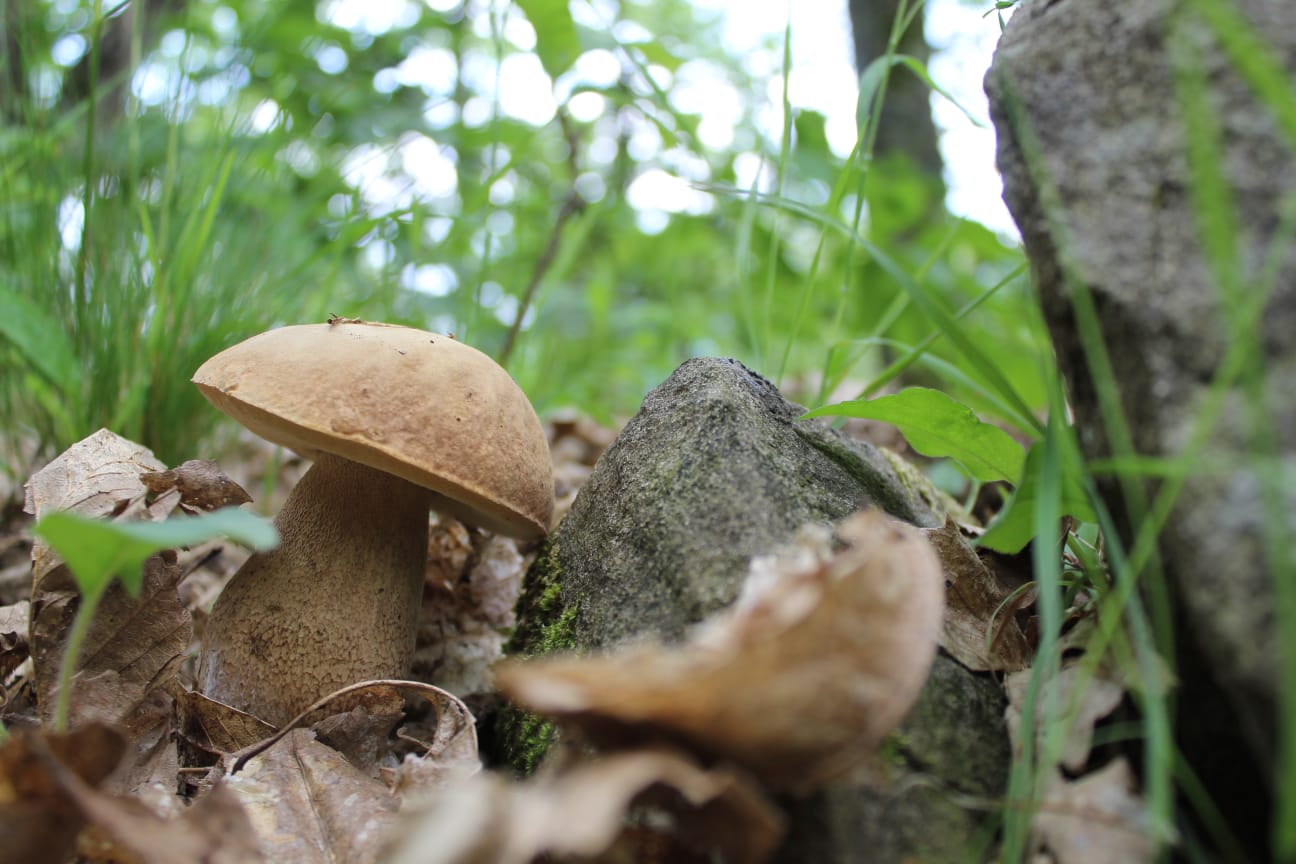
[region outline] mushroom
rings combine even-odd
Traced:
[[[260,436],[315,460],[274,520],[283,540],[277,549],[254,555],[231,579],[214,606],[204,635],[199,680],[205,694],[280,726],[320,696],[358,680],[403,677],[412,663],[426,564],[429,508],[493,531],[524,539],[537,539],[548,531],[553,509],[552,467],[545,434],[529,401],[507,372],[484,354],[449,337],[395,325],[338,320],[330,324],[288,326],[257,335],[212,357],[192,377],[209,402]]]

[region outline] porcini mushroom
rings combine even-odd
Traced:
[[[552,470],[546,438],[532,406],[510,375],[486,355],[447,336],[386,324],[347,321],[327,324],[288,326],[257,335],[212,357],[198,369],[192,380],[216,407],[262,437],[314,460],[274,521],[283,539],[278,549],[252,556],[227,585],[213,608],[205,633],[199,678],[204,694],[280,725],[319,697],[354,681],[405,676],[413,655],[426,563],[429,508],[514,538],[538,538],[548,530],[553,508]]]

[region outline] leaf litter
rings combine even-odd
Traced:
[[[172,552],[151,561],[144,599],[117,598],[119,613],[104,606],[100,651],[88,653],[75,686],[73,735],[96,735],[108,744],[66,746],[54,733],[18,729],[0,749],[0,825],[8,826],[0,860],[64,861],[76,850],[86,861],[453,861],[616,860],[620,861],[765,860],[780,843],[784,820],[769,793],[814,788],[865,764],[920,690],[938,645],[969,668],[1021,676],[1032,652],[1028,615],[992,556],[978,555],[953,523],[924,533],[865,512],[829,531],[808,529],[792,548],[754,562],[743,595],[734,607],[699,626],[686,648],[641,645],[598,657],[509,661],[498,668],[501,690],[558,720],[565,735],[538,775],[522,784],[480,770],[472,712],[453,694],[426,699],[421,714],[389,688],[305,728],[293,728],[234,772],[239,753],[265,744],[272,727],[188,690],[186,613],[215,593],[175,590],[186,566]],[[433,525],[418,671],[482,707],[499,699],[491,672],[513,620],[513,602],[533,552],[447,520]],[[111,517],[161,519],[173,511],[243,500],[213,464],[187,463],[170,472],[143,449],[101,430],[31,479],[28,504]],[[1118,759],[1087,775],[1093,728],[1122,690],[1101,685],[1071,732],[1073,740],[1035,820],[1037,849],[1063,864],[1087,848],[1112,849],[1113,860],[1151,860],[1125,836],[1140,823],[1136,781]],[[36,590],[30,607],[0,607],[0,657],[6,722],[16,722],[12,691],[43,680],[76,599],[56,559],[38,549],[33,553]],[[613,433],[571,419],[550,426],[560,504],[572,499]],[[26,619],[41,663],[24,662]],[[118,766],[85,768],[72,750]],[[264,462],[279,474],[284,463],[273,456]]]

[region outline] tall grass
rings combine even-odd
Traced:
[[[341,279],[346,244],[330,248],[310,204],[295,197],[291,175],[282,169],[283,133],[249,134],[246,117],[235,111],[199,110],[178,83],[166,104],[145,109],[134,99],[115,96],[129,81],[99,81],[91,74],[85,100],[69,105],[28,90],[8,94],[0,171],[0,363],[0,405],[6,449],[13,454],[38,441],[45,454],[103,426],[151,445],[168,461],[197,454],[214,418],[187,379],[204,359],[234,341],[277,322],[322,319],[335,304],[352,309],[367,293]],[[97,3],[89,54],[94,59],[104,12]]]

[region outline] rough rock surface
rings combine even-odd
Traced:
[[[835,522],[870,501],[912,523],[931,527],[941,521],[922,494],[903,485],[880,450],[843,438],[822,421],[797,421],[803,410],[784,399],[772,385],[734,361],[695,358],[647,396],[642,407],[603,456],[528,578],[519,608],[519,626],[510,650],[530,655],[563,648],[588,649],[651,636],[675,641],[687,627],[735,599],[751,556],[772,551],[808,522]],[[982,824],[980,815],[960,808],[949,792],[991,798],[1002,794],[1009,757],[1000,686],[940,655],[922,697],[888,750],[896,786],[886,793],[844,783],[802,800],[784,802],[793,816],[789,838],[778,860],[783,862],[949,860],[964,854]],[[517,763],[530,744],[505,740],[506,757]],[[936,782],[906,785],[903,778],[919,772]],[[504,737],[528,732],[527,724],[517,724]]]
[[[1257,329],[1242,338],[1261,342],[1268,374],[1268,394],[1283,461],[1291,470],[1296,452],[1296,243],[1281,239],[1281,211],[1296,189],[1296,164],[1290,130],[1282,131],[1228,58],[1212,28],[1175,0],[1106,0],[1102,2],[1039,2],[1022,6],[1005,31],[986,81],[996,126],[1006,201],[1020,228],[1071,393],[1082,444],[1090,456],[1104,454],[1108,447],[1091,375],[1083,355],[1071,300],[1075,283],[1091,291],[1138,452],[1171,456],[1182,447],[1230,344],[1226,315],[1199,231],[1183,106],[1174,58],[1180,49],[1205,83],[1211,121],[1219,128],[1219,172],[1230,187],[1237,215],[1232,236],[1241,265],[1245,293],[1253,297],[1271,266],[1275,287]],[[1211,443],[1210,456],[1232,458],[1230,470],[1190,479],[1162,538],[1161,550],[1186,616],[1180,630],[1191,635],[1240,714],[1240,724],[1263,765],[1273,765],[1278,657],[1271,572],[1263,552],[1264,508],[1259,485],[1240,455],[1253,448],[1245,396],[1235,387]],[[1296,7],[1288,0],[1235,0],[1227,17],[1242,19],[1286,69],[1286,81],[1296,80]]]

